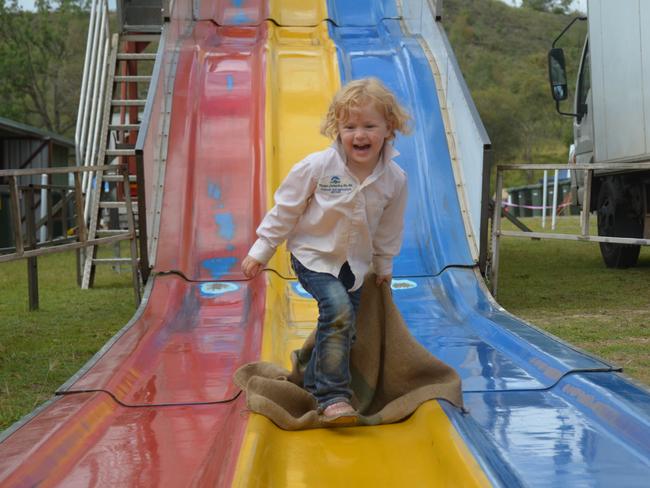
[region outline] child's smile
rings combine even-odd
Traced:
[[[339,123],[339,133],[344,151],[347,158],[347,164],[353,169],[361,169],[372,172],[377,163],[386,139],[391,135],[387,122],[371,101],[358,108],[350,110],[348,118]]]

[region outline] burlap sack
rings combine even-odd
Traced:
[[[358,425],[373,425],[397,422],[407,417],[423,402],[433,399],[444,399],[462,408],[461,379],[454,370],[434,357],[412,337],[393,301],[389,285],[385,283],[378,287],[373,274],[367,278],[363,290],[357,321],[357,339],[351,350],[352,404],[360,413]],[[300,349],[292,353],[292,372],[269,362],[255,362],[244,365],[235,372],[234,381],[246,393],[248,408],[269,418],[282,429],[294,430],[324,427],[324,423],[318,413],[316,399],[301,387],[304,367],[313,349],[315,330]]]

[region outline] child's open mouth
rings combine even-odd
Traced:
[[[370,149],[371,145],[369,144],[362,145],[354,144],[353,147],[356,151],[365,151]]]

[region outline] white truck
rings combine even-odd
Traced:
[[[609,163],[616,164],[650,162],[650,0],[588,0],[587,17],[575,18],[556,39],[549,53],[549,75],[552,93],[559,113],[573,117],[575,154],[573,163]],[[602,236],[640,238],[650,238],[650,169],[629,169],[629,165],[624,169],[594,169],[590,199],[585,198],[583,172],[572,171],[572,180],[579,206],[590,200],[589,211],[597,211],[598,233]],[[568,99],[567,81],[563,50],[554,46],[561,37],[578,20],[587,20],[588,31],[579,65],[572,113],[560,112],[560,101]],[[623,268],[636,265],[641,246],[607,243],[600,243],[601,252],[606,266]]]

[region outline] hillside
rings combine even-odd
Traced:
[[[554,14],[512,7],[495,0],[443,0],[443,23],[473,97],[492,142],[495,163],[526,162],[566,162],[572,135],[572,119],[558,115],[550,93],[547,71],[547,53],[554,39],[575,15]],[[561,40],[558,46],[564,48],[566,53],[570,95],[573,91],[575,74],[586,32],[586,23],[578,22]],[[534,181],[538,175],[531,174],[514,174],[509,175],[509,185]],[[570,110],[569,104],[565,102],[564,110]]]
[[[57,0],[54,5],[43,1],[34,12],[21,10],[18,3],[0,0],[0,92],[4,98],[0,108],[0,116],[70,137],[74,137],[89,19],[89,13],[83,0]]]

